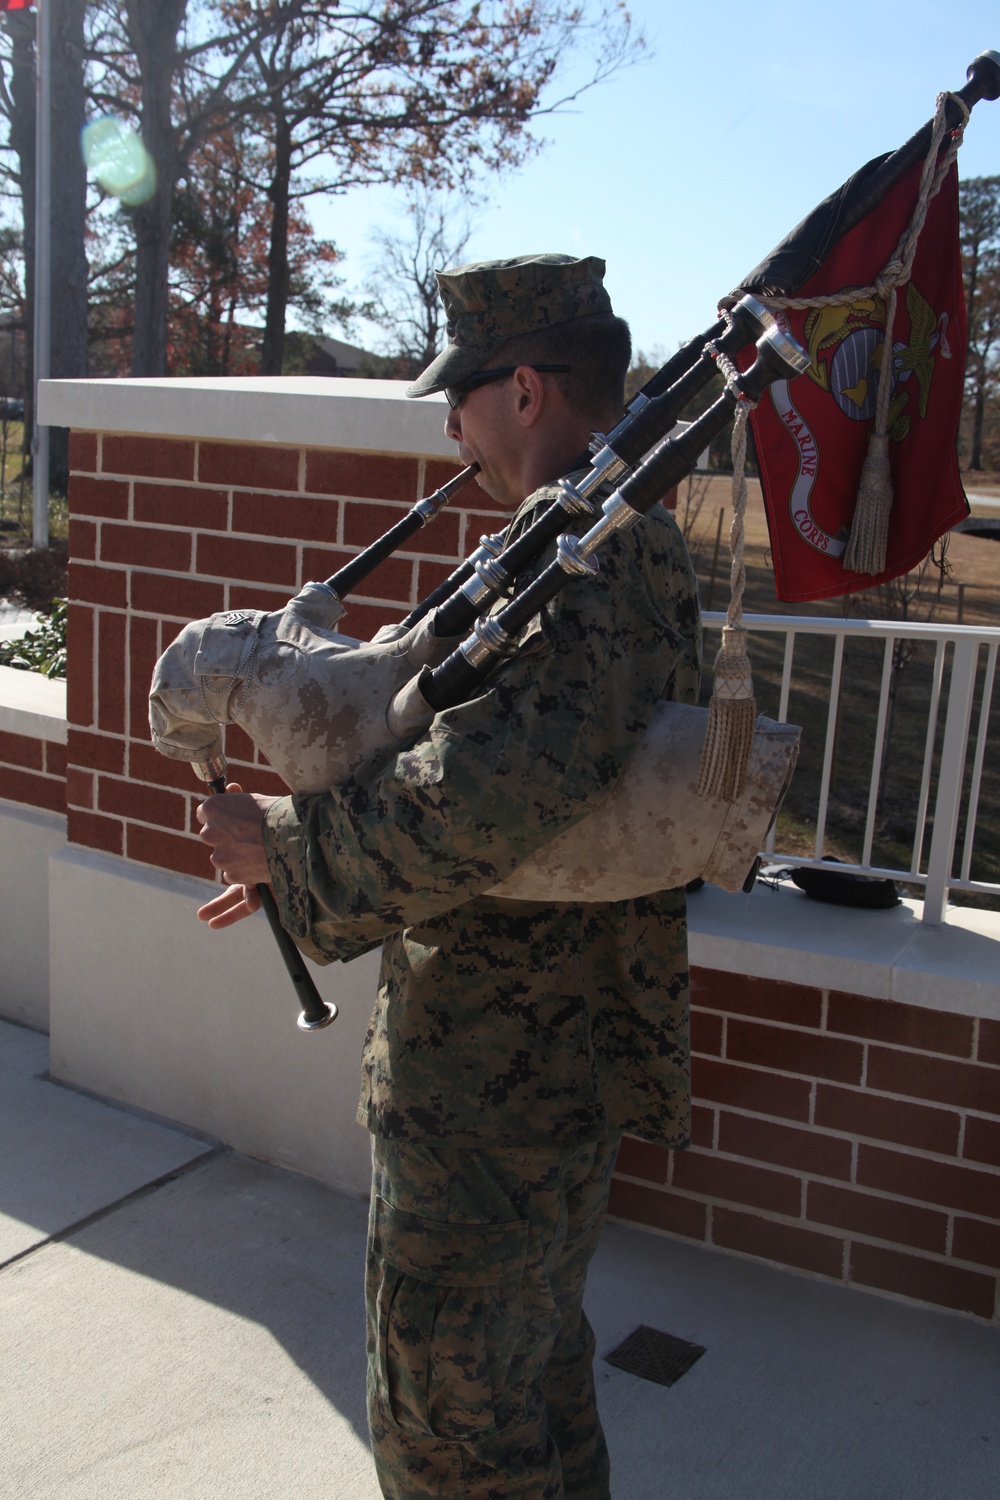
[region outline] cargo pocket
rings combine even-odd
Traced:
[[[450,1440],[469,1439],[524,1420],[525,1316],[522,1293],[528,1223],[482,1224],[443,1224],[395,1209],[380,1196],[376,1201],[375,1245],[379,1282],[376,1292],[376,1382],[381,1406],[402,1431]]]

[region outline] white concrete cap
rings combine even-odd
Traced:
[[[74,429],[261,444],[265,443],[456,459],[456,446],[442,431],[447,408],[444,395],[413,401],[405,398],[406,382],[290,375],[286,377],[115,379],[41,381],[39,387],[39,421]]]

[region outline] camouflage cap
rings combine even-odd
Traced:
[[[553,253],[474,263],[435,274],[447,319],[448,345],[407,390],[407,397],[422,397],[460,382],[486,366],[492,355],[511,337],[592,314],[612,311],[610,299],[603,285],[605,261],[597,257],[579,258]]]

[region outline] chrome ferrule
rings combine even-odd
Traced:
[[[469,559],[475,573],[461,587],[460,591],[470,604],[478,608],[487,602],[493,595],[509,595],[512,590],[512,582],[506,569],[495,561],[502,555],[505,533],[481,536],[479,546]]]
[[[756,318],[761,325],[762,331],[776,325],[776,320],[772,311],[751,294],[748,293],[741,297],[738,306],[742,306]]]
[[[422,498],[412,507],[412,513],[420,519],[422,524],[426,525],[434,519],[447,502],[449,497],[444,495],[443,491],[438,491],[433,495]]]
[[[602,517],[578,542],[581,557],[589,557],[604,541],[617,532],[628,529],[639,519],[638,514],[620,496],[617,491],[602,504]]]
[[[607,518],[618,515],[622,508],[631,509],[621,497],[620,491],[616,490],[613,494],[606,498],[601,507],[603,516]]]
[[[495,617],[489,616],[477,621],[473,629],[473,635],[461,645],[460,650],[465,659],[474,667],[479,668],[488,663],[493,659],[508,655],[514,648],[514,641],[506,630],[498,624]]]
[[[594,508],[586,498],[578,485],[573,484],[567,479],[560,479],[556,486],[559,493],[559,507],[569,516],[588,516],[593,514]]]
[[[772,322],[758,343],[758,350],[766,343],[789,367],[789,376],[804,373],[811,366],[811,357],[807,350],[787,331]]]
[[[610,446],[606,446],[593,457],[591,470],[576,486],[577,494],[582,501],[589,504],[589,497],[602,485],[617,481],[627,470],[627,465],[614,451]]]
[[[631,530],[643,519],[643,515],[637,511],[625,501],[620,498],[620,491],[616,491],[602,506],[605,518],[614,520],[612,530],[620,532]]]
[[[479,547],[473,555],[473,561],[487,558],[497,558],[503,550],[505,538],[505,532],[499,532],[491,535],[484,535],[480,537]]]
[[[479,575],[478,571],[480,564],[475,565],[476,571],[461,587],[459,592],[470,604],[478,609],[490,596],[492,592],[489,586]]]
[[[300,1014],[297,1020],[297,1026],[301,1031],[309,1032],[324,1028],[333,1022],[338,1017],[338,1008],[333,1002],[324,1002],[326,1009],[326,1014],[318,1018],[310,1019],[304,1013]]]
[[[500,595],[509,595],[512,591],[512,581],[501,560],[495,559],[484,560],[474,563],[475,573],[490,592]]]
[[[570,535],[564,535],[559,538],[557,546],[557,560],[560,567],[566,573],[579,576],[596,574],[599,570],[597,559],[583,553],[580,539]]]
[[[511,580],[506,570],[493,558],[481,558],[473,562],[474,574],[461,586],[460,593],[477,610],[499,595],[508,596],[512,589]]]
[[[419,518],[424,526],[437,515],[441,509],[445,507],[456,494],[470,482],[479,471],[479,464],[474,464],[455,476],[434,492],[418,501],[411,510]]]

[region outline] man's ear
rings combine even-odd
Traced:
[[[544,383],[537,372],[531,366],[523,365],[517,367],[512,377],[512,388],[514,395],[517,419],[524,428],[534,426],[540,418],[546,402],[546,393]]]

